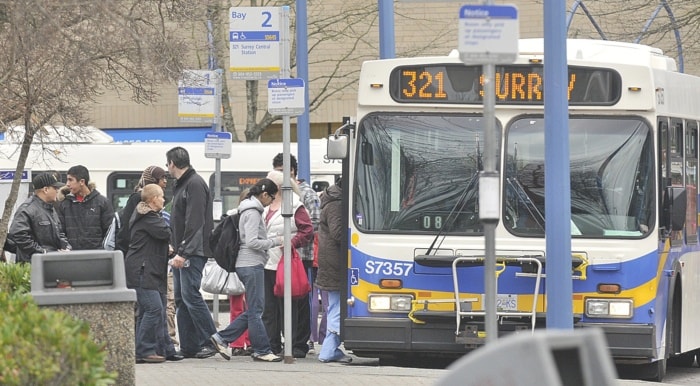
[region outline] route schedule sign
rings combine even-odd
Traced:
[[[511,5],[466,5],[461,7],[459,15],[458,40],[458,50],[460,54],[460,59],[466,64],[487,64],[512,63],[517,59],[518,50],[519,27],[516,7]]]
[[[288,32],[280,31],[281,17],[288,17],[288,12],[284,11],[282,7],[232,7],[229,9],[230,23],[229,39],[230,43],[230,71],[232,79],[249,80],[271,79],[280,77],[282,54],[282,41],[286,39]]]
[[[217,91],[219,86],[220,76],[216,71],[198,70],[185,70],[182,77],[178,83],[178,116],[181,122],[214,122],[219,106],[218,99],[221,93]]]

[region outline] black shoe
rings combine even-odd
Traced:
[[[166,357],[166,360],[169,361],[179,361],[184,359],[186,357],[177,353],[176,353]]]
[[[203,359],[211,357],[217,354],[217,352],[214,348],[210,347],[203,347],[200,351],[195,354],[195,358],[199,359]]]
[[[296,358],[305,358],[307,353],[305,352],[301,349],[296,349],[296,348],[292,350],[293,357]]]
[[[180,356],[181,356],[184,358],[196,358],[197,353],[186,353],[182,351],[177,351],[175,355]]]

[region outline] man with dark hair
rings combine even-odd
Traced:
[[[210,312],[200,292],[203,268],[211,254],[208,238],[213,228],[213,205],[208,186],[202,177],[198,175],[191,165],[188,151],[181,147],[174,147],[166,153],[168,174],[176,179],[170,214],[171,244],[175,251],[175,255],[172,259],[174,286],[174,295],[177,311],[176,316],[180,342],[181,355],[187,358],[207,358],[217,353],[209,338],[217,332]],[[189,266],[184,266],[185,261],[189,261]]]
[[[69,192],[59,206],[59,212],[62,228],[74,250],[102,249],[104,239],[112,223],[114,212],[111,204],[108,199],[99,193],[91,183],[88,169],[80,164],[70,168],[67,173],[67,185]]]
[[[298,331],[294,332],[297,341],[310,342],[300,347],[293,347],[293,356],[297,358],[304,358],[309,351],[314,350],[314,340],[309,340],[312,336],[311,330],[317,330],[318,318],[317,320],[318,309],[316,296],[310,297],[307,295],[305,301],[302,298],[298,303],[300,306],[297,314],[299,319],[296,323]],[[300,198],[309,215],[313,226],[314,236],[318,232],[318,228],[320,219],[320,202],[317,194],[309,184],[303,180],[297,179],[298,164],[295,156],[290,154],[290,168],[291,178],[296,181],[300,191]],[[313,289],[313,281],[315,277],[315,270],[313,266],[314,254],[314,243],[312,238],[310,243],[300,249],[300,256],[308,273],[310,283]],[[284,153],[279,153],[273,159],[273,169],[279,171],[283,171],[284,159]],[[310,293],[315,294],[316,290]]]
[[[54,207],[54,203],[58,195],[58,191],[63,185],[52,173],[43,173],[35,176],[32,182],[34,186],[34,195],[27,199],[17,210],[8,234],[16,246],[16,262],[21,263],[30,263],[32,255],[36,253],[45,253],[49,251],[70,250],[71,247],[61,229],[59,217]]]

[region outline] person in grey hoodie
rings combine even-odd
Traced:
[[[272,352],[269,340],[262,319],[265,301],[264,278],[264,267],[268,259],[267,251],[271,248],[282,245],[282,236],[268,239],[265,224],[262,217],[264,207],[270,205],[278,192],[278,187],[273,181],[263,178],[251,187],[246,199],[241,202],[238,208],[239,217],[240,249],[236,264],[236,272],[245,286],[248,309],[240,315],[224,329],[211,336],[211,342],[222,357],[230,359],[227,353],[227,346],[248,330],[253,352],[252,356],[254,360],[270,362],[278,362],[283,359]]]

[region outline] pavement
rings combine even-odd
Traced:
[[[353,362],[349,364],[331,363],[320,363],[315,353],[309,353],[306,358],[295,359],[288,355],[282,362],[272,363],[253,361],[251,357],[232,357],[229,362],[218,355],[205,359],[185,359],[181,361],[156,364],[136,364],[136,386],[203,385],[210,386],[231,384],[254,385],[324,385],[370,385],[374,386],[387,385],[411,386],[416,385],[434,385],[450,371],[440,368],[421,368],[413,367],[381,366],[377,358],[364,358],[351,355]],[[224,328],[228,323],[228,311],[222,308],[221,312],[216,312],[214,316],[218,328]],[[664,385],[659,383],[631,380],[617,380],[619,386]],[[321,347],[317,343],[316,354]],[[425,363],[425,367],[430,367],[431,363]]]
[[[378,359],[353,357],[353,362],[349,364],[329,363],[319,363],[317,355],[310,354],[305,358],[299,360],[287,356],[283,362],[271,363],[253,361],[251,357],[232,357],[229,362],[217,355],[206,359],[185,359],[181,361],[156,364],[136,364],[136,386],[206,385],[210,386],[231,384],[256,385],[353,385],[399,385],[403,386],[420,385],[435,385],[441,377],[445,376],[449,370],[387,366],[380,366]],[[631,380],[617,380],[619,386],[659,385],[659,383]]]

